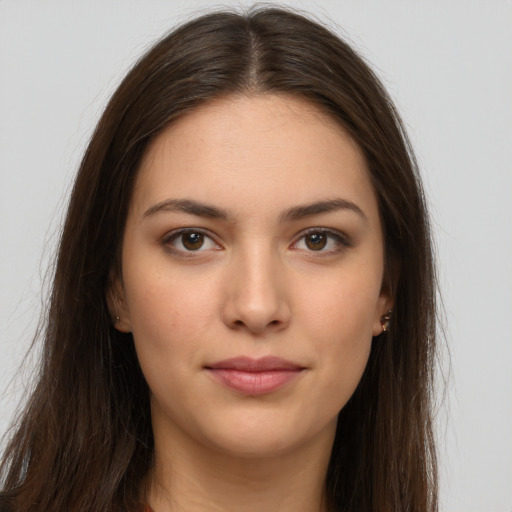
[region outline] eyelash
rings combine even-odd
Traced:
[[[194,257],[196,253],[204,251],[203,244],[196,250],[179,249],[173,246],[172,243],[178,240],[185,235],[190,234],[195,234],[202,235],[206,239],[210,240],[210,243],[216,246],[216,250],[220,250],[222,248],[207,231],[199,228],[188,228],[184,229],[180,229],[172,232],[165,236],[162,242],[166,249],[172,253],[182,257]],[[183,246],[183,238],[181,243]]]
[[[316,257],[323,255],[332,255],[340,252],[351,245],[346,236],[336,231],[323,228],[310,228],[302,233],[291,245],[292,250],[303,250]],[[185,248],[177,248],[171,245],[185,235],[190,234],[197,234],[202,236],[210,241],[209,243],[215,246],[215,250],[221,250],[222,248],[207,231],[199,228],[186,228],[174,231],[170,233],[163,238],[162,243],[168,251],[182,257],[193,257],[198,253],[212,248],[210,247],[204,248],[204,243],[196,250],[189,250]],[[326,245],[333,241],[336,247],[325,250],[323,247],[317,251],[306,248],[298,248],[297,245],[302,241],[306,243],[305,238],[312,235],[322,235],[327,237]],[[181,243],[183,246],[183,238]]]
[[[347,237],[339,232],[324,228],[310,228],[303,232],[291,246],[297,246],[303,239],[305,244],[305,238],[311,235],[323,235],[327,237],[327,244],[331,241],[335,243],[335,247],[326,250],[322,249],[317,251],[309,249],[299,249],[295,247],[295,250],[304,250],[314,256],[334,255],[342,251],[346,248],[351,246],[351,245]]]

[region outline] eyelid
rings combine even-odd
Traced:
[[[192,257],[199,253],[211,250],[211,248],[202,249],[202,247],[194,251],[176,248],[170,243],[172,242],[181,236],[188,233],[195,233],[200,234],[209,239],[216,246],[214,250],[219,250],[223,248],[218,242],[212,233],[202,228],[187,227],[185,228],[179,228],[165,234],[162,238],[162,243],[168,251],[183,257]]]
[[[295,238],[290,247],[293,250],[303,250],[313,256],[323,256],[335,254],[352,245],[349,237],[345,234],[335,229],[322,227],[311,227],[300,232]],[[224,248],[217,240],[215,235],[208,230],[203,228],[191,227],[183,227],[171,231],[164,235],[161,242],[164,247],[170,252],[183,257],[193,257],[203,252],[212,251],[211,247],[204,248],[202,247],[196,250],[189,250],[176,248],[170,243],[183,235],[189,233],[198,233],[209,239],[215,246],[214,250],[220,250]],[[336,243],[336,247],[327,250],[323,249],[317,251],[310,249],[306,249],[296,248],[297,244],[307,236],[311,234],[319,234],[325,235]]]
[[[316,227],[311,227],[299,233],[291,245],[291,248],[297,250],[304,250],[314,256],[330,255],[335,254],[352,245],[352,244],[348,236],[341,232],[332,228]],[[338,245],[333,249],[314,251],[309,249],[298,249],[293,246],[295,246],[308,235],[317,233],[324,234],[329,238],[334,239]]]

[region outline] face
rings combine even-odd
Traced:
[[[362,153],[341,127],[305,100],[288,96],[262,95],[226,98],[206,104],[169,126],[150,146],[138,174],[124,234],[121,275],[116,282],[117,329],[132,332],[140,364],[149,386],[155,439],[165,436],[230,454],[249,456],[282,453],[319,440],[333,439],[337,415],[354,392],[367,362],[373,337],[381,333],[380,319],[392,303],[383,287],[383,239],[377,203]]]

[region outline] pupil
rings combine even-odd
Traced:
[[[184,247],[190,250],[195,250],[200,249],[204,242],[204,235],[200,233],[188,233],[183,236],[182,240]]]
[[[327,237],[322,233],[315,233],[310,235],[309,235],[306,240],[306,244],[309,249],[318,251],[324,248],[325,248],[327,241]]]

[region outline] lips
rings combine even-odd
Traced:
[[[302,374],[305,369],[299,365],[274,356],[269,356],[258,359],[254,359],[245,356],[223,360],[204,367],[217,381],[226,386],[243,394],[250,395],[260,395],[276,391],[297,378]]]

